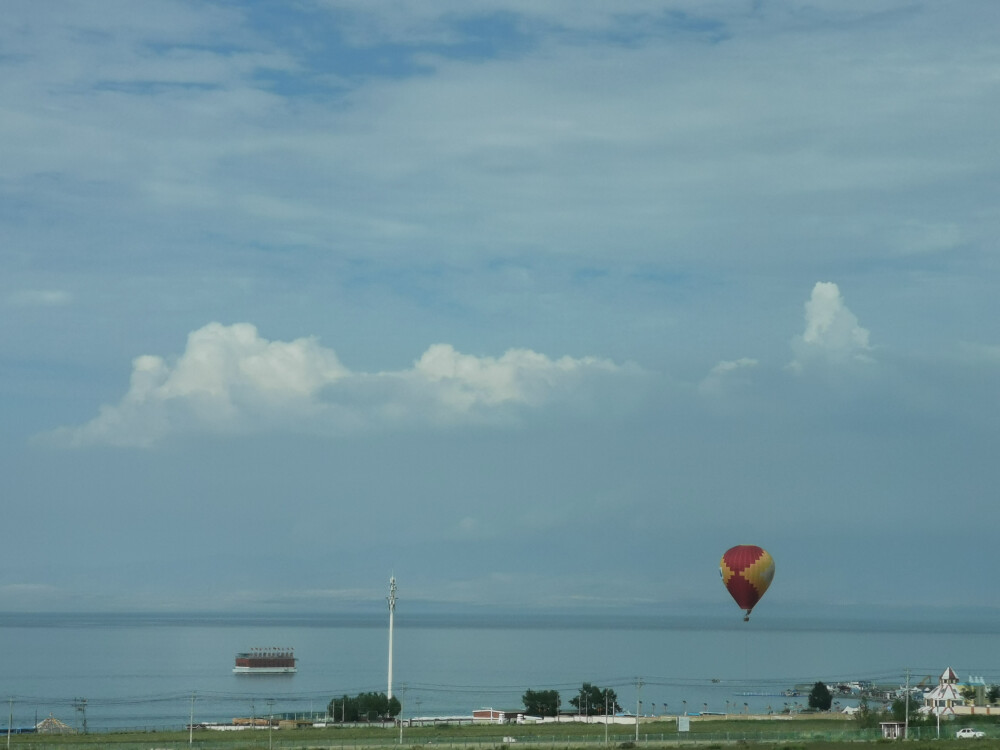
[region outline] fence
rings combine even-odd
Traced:
[[[464,737],[422,735],[411,738],[394,734],[369,738],[338,738],[335,732],[318,735],[296,730],[268,730],[263,728],[224,734],[237,736],[218,737],[214,732],[198,731],[190,744],[187,740],[157,738],[153,732],[148,739],[116,741],[115,734],[91,735],[87,738],[49,738],[38,735],[12,736],[11,747],[26,750],[94,750],[99,747],[117,750],[252,750],[371,750],[375,748],[413,748],[433,745],[444,750],[488,750],[492,748],[511,750],[510,745],[539,750],[558,750],[577,748],[630,747],[635,743],[635,734],[585,735],[488,735]],[[882,738],[879,729],[864,730],[853,728],[849,730],[824,732],[808,731],[713,732],[640,734],[636,749],[720,744],[855,741],[874,741]],[[929,738],[937,736],[933,727],[911,727],[911,738]]]

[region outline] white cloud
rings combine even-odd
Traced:
[[[9,611],[42,611],[54,606],[66,606],[68,601],[78,602],[78,597],[72,593],[48,583],[32,583],[23,582],[0,585],[0,595]]]
[[[415,364],[412,376],[438,385],[441,400],[458,411],[466,412],[478,405],[490,406],[505,403],[519,403],[538,407],[551,392],[580,370],[613,371],[618,368],[609,361],[590,357],[581,359],[566,357],[555,360],[530,350],[512,349],[499,358],[473,356],[461,354],[446,344],[437,344],[430,347]]]
[[[934,223],[911,221],[903,223],[895,229],[890,239],[890,244],[899,255],[926,255],[950,251],[960,247],[967,240],[960,226],[951,222],[944,222]]]
[[[739,358],[741,359],[730,361],[721,361],[711,370],[710,374],[720,376],[745,368],[754,367],[758,364],[757,360],[750,358]]]
[[[789,367],[800,372],[809,362],[821,362],[829,364],[845,364],[851,362],[870,361],[869,331],[860,325],[857,318],[846,306],[836,283],[826,282],[816,282],[810,298],[805,305],[805,331],[793,340],[793,347],[796,357]]]
[[[24,307],[56,307],[68,305],[72,302],[73,298],[71,294],[63,290],[51,289],[26,289],[11,293],[8,297],[8,303],[13,306]]]
[[[5,597],[31,595],[50,595],[58,592],[58,589],[50,584],[34,583],[13,583],[0,586],[0,591]]]
[[[321,0],[320,4],[337,11],[343,31],[354,45],[365,46],[386,42],[413,44],[419,43],[456,44],[468,41],[468,32],[461,29],[463,22],[483,17],[507,15],[518,18],[518,30],[525,34],[533,28],[543,29],[550,33],[561,31],[604,33],[619,29],[638,29],[662,22],[667,15],[657,6],[637,0],[624,0],[613,5],[576,3],[571,0],[495,0],[487,4],[472,4],[458,0],[428,3],[417,0],[399,0],[380,4],[374,12],[372,5],[361,0]],[[717,13],[731,8],[720,3],[686,1],[672,3],[670,10],[680,23],[688,19],[685,13]]]
[[[432,345],[409,370],[377,373],[354,373],[342,365],[335,352],[306,337],[289,342],[264,340],[252,324],[240,323],[228,326],[214,322],[190,333],[184,353],[173,362],[157,355],[142,355],[134,359],[129,391],[117,405],[103,405],[98,416],[80,427],[62,427],[47,436],[67,445],[105,444],[144,447],[170,435],[188,433],[247,433],[279,429],[327,433],[339,433],[368,426],[408,423],[455,423],[490,420],[491,413],[508,406],[537,408],[548,402],[573,398],[582,378],[625,371],[610,361],[591,357],[554,359],[530,350],[513,349],[498,358],[464,355],[445,343]]]
[[[743,379],[747,371],[757,367],[759,363],[756,359],[744,357],[736,360],[724,360],[715,365],[706,377],[699,383],[699,391],[704,395],[719,394],[736,381]]]
[[[992,345],[973,342],[959,342],[959,354],[962,362],[974,365],[1000,365],[1000,345]]]

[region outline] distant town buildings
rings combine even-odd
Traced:
[[[954,670],[949,667],[939,677],[937,686],[924,693],[924,704],[921,709],[922,712],[944,717],[958,715],[1000,715],[1000,706],[986,704],[986,686],[982,678],[972,678],[963,684]],[[976,701],[970,701],[963,693],[971,686],[976,689]]]

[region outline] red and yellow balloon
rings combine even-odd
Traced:
[[[768,552],[756,545],[738,545],[727,550],[722,557],[720,564],[720,570],[724,584],[740,608],[745,609],[744,621],[748,621],[752,610],[767,590],[773,578],[775,569],[774,561]]]

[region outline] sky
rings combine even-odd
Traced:
[[[0,547],[0,611],[97,610],[330,611],[384,607],[389,576],[397,576],[401,614],[409,608],[740,614],[719,581],[719,558],[733,544],[760,544],[776,561],[775,581],[754,617],[825,611],[995,609],[1000,366],[998,312],[1000,193],[1000,6],[992,1],[668,2],[263,0],[108,2],[7,0],[0,26],[0,476],[5,541]]]

